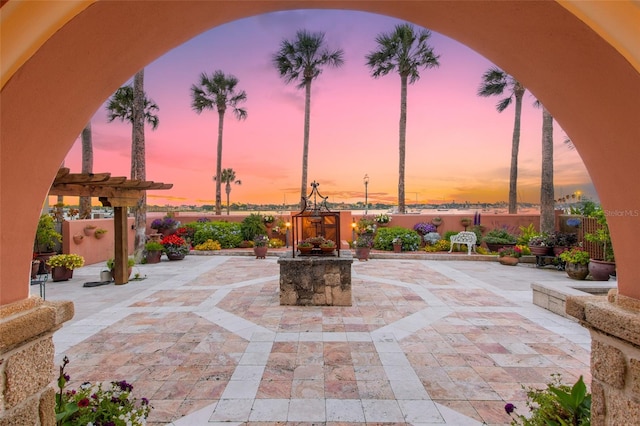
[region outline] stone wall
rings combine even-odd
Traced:
[[[591,386],[592,396],[592,425],[626,425],[637,424],[640,416],[640,301],[618,295],[616,290],[611,290],[607,300],[591,296],[585,297],[567,297],[567,313],[576,318],[589,329],[592,339],[591,364],[592,382]]]
[[[352,306],[351,279],[351,268],[353,260],[350,250],[340,250],[340,257],[334,256],[300,256],[293,258],[292,253],[288,252],[277,261],[280,266],[280,305],[347,306]]]
[[[53,362],[55,353],[52,336],[62,323],[71,319],[74,313],[73,302],[47,302],[38,297],[32,297],[27,299],[0,307],[0,426],[18,425],[55,426],[55,390],[49,386],[55,375]]]

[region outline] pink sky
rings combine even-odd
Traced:
[[[376,48],[375,35],[391,31],[400,20],[361,12],[308,10],[274,13],[252,17],[214,28],[162,56],[145,68],[145,91],[159,106],[160,125],[156,131],[146,128],[147,179],[175,184],[172,190],[149,192],[148,204],[214,204],[217,125],[217,112],[205,111],[199,115],[192,110],[190,88],[202,72],[210,73],[219,69],[240,79],[238,87],[247,91],[247,120],[239,122],[227,112],[224,131],[222,167],[233,168],[243,185],[233,185],[230,202],[255,203],[298,203],[303,135],[304,91],[283,83],[270,61],[283,38],[293,38],[297,29],[325,32],[329,47],[345,50],[345,64],[340,69],[326,69],[312,85],[309,179],[321,182],[320,191],[333,202],[364,201],[363,175],[369,174],[369,202],[397,202],[398,134],[400,83],[397,73],[374,80],[365,64],[365,55]],[[493,202],[507,200],[514,110],[512,106],[501,114],[494,109],[498,99],[475,96],[482,74],[493,64],[464,45],[435,32],[429,42],[440,56],[440,68],[421,71],[421,79],[408,89],[406,184],[406,202]],[[131,128],[129,123],[107,123],[104,105],[93,116],[94,172],[111,172],[113,176],[129,176]],[[531,106],[535,98],[527,93],[523,107],[518,186],[519,201],[539,202],[541,150],[541,111]],[[592,198],[598,197],[578,153],[563,145],[564,134],[557,122],[554,130],[556,199],[578,190]],[[74,172],[80,172],[81,150],[79,137],[64,162]]]

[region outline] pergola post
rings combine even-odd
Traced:
[[[114,234],[115,242],[114,265],[114,280],[116,285],[127,284],[129,276],[128,269],[128,236],[127,207],[119,206],[114,206]]]

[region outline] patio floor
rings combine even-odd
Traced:
[[[74,300],[77,315],[54,334],[57,364],[66,354],[71,362],[67,368],[73,388],[85,381],[126,380],[134,385],[134,396],[149,398],[154,408],[148,422],[152,425],[281,424],[310,425],[388,424],[437,425],[506,425],[511,420],[502,407],[512,401],[524,413],[526,396],[520,385],[545,386],[552,373],[561,373],[565,382],[574,383],[581,374],[590,384],[590,336],[579,324],[533,305],[530,283],[567,282],[566,273],[525,264],[510,267],[491,262],[387,259],[353,262],[353,307],[296,307],[279,305],[277,257],[259,260],[249,256],[187,256],[184,260],[136,266],[133,272],[147,278],[120,286],[81,287],[85,281],[98,281],[105,264],[88,265],[75,271],[72,281],[47,283],[47,300]]]

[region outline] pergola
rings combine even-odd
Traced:
[[[125,177],[111,177],[111,173],[70,173],[69,168],[60,168],[49,191],[49,195],[97,197],[103,206],[113,207],[114,213],[114,237],[115,241],[114,254],[114,276],[115,284],[125,284],[128,280],[128,244],[127,221],[127,207],[135,206],[147,190],[169,190],[174,185],[151,181],[129,180]]]

